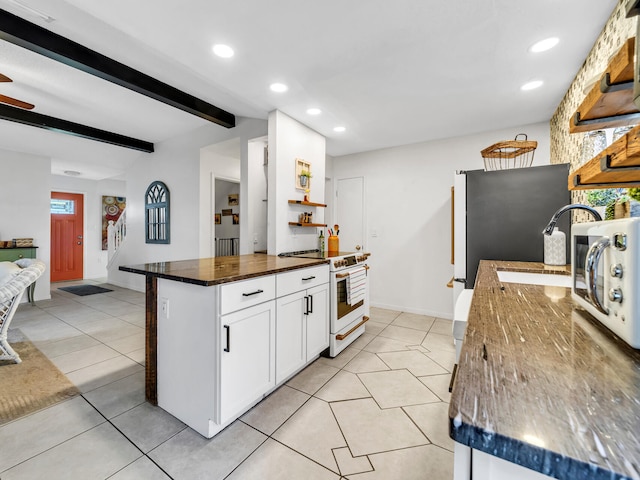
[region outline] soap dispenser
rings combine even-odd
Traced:
[[[544,235],[544,263],[548,265],[566,265],[566,239],[565,234],[556,227],[555,227],[551,235]]]

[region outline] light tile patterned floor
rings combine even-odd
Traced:
[[[275,480],[292,479],[407,480],[416,479],[451,480],[453,470],[453,443],[448,435],[448,386],[455,356],[449,320],[373,308],[365,334],[335,359],[320,358],[211,440],[204,438],[164,411],[144,402],[144,294],[112,286],[113,292],[81,297],[56,289],[66,284],[52,285],[52,300],[37,302],[36,306],[21,305],[11,326],[29,337],[81,390],[83,395],[40,411],[0,427],[0,476],[1,480],[51,479],[83,479],[142,480],[191,479]]]

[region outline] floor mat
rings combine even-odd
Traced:
[[[113,290],[95,285],[76,285],[78,286],[61,287],[58,289],[80,296],[84,296],[96,294],[109,292],[113,291]]]
[[[55,365],[16,329],[10,329],[8,337],[9,343],[20,356],[22,363],[18,364],[5,360],[0,360],[0,376],[1,380],[0,397],[0,425],[72,397],[79,395],[79,391]]]

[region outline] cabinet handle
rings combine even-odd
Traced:
[[[261,289],[259,289],[253,292],[247,293],[246,293],[241,294],[245,297],[246,297],[265,292]]]
[[[226,346],[224,349],[225,352],[230,352],[230,327],[229,325],[225,325],[223,326],[226,331]]]
[[[305,308],[304,315],[308,315],[309,313],[309,296],[305,296],[304,298],[305,302]]]
[[[311,313],[313,313],[313,296],[311,295],[308,296],[309,300],[309,303],[310,307],[308,309],[308,314]]]
[[[315,276],[309,276],[311,277],[302,278],[302,281],[307,281],[312,280],[316,278]]]

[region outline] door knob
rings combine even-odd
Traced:
[[[360,245],[356,245],[356,247],[355,247],[357,251],[360,251],[361,250],[361,246]]]

